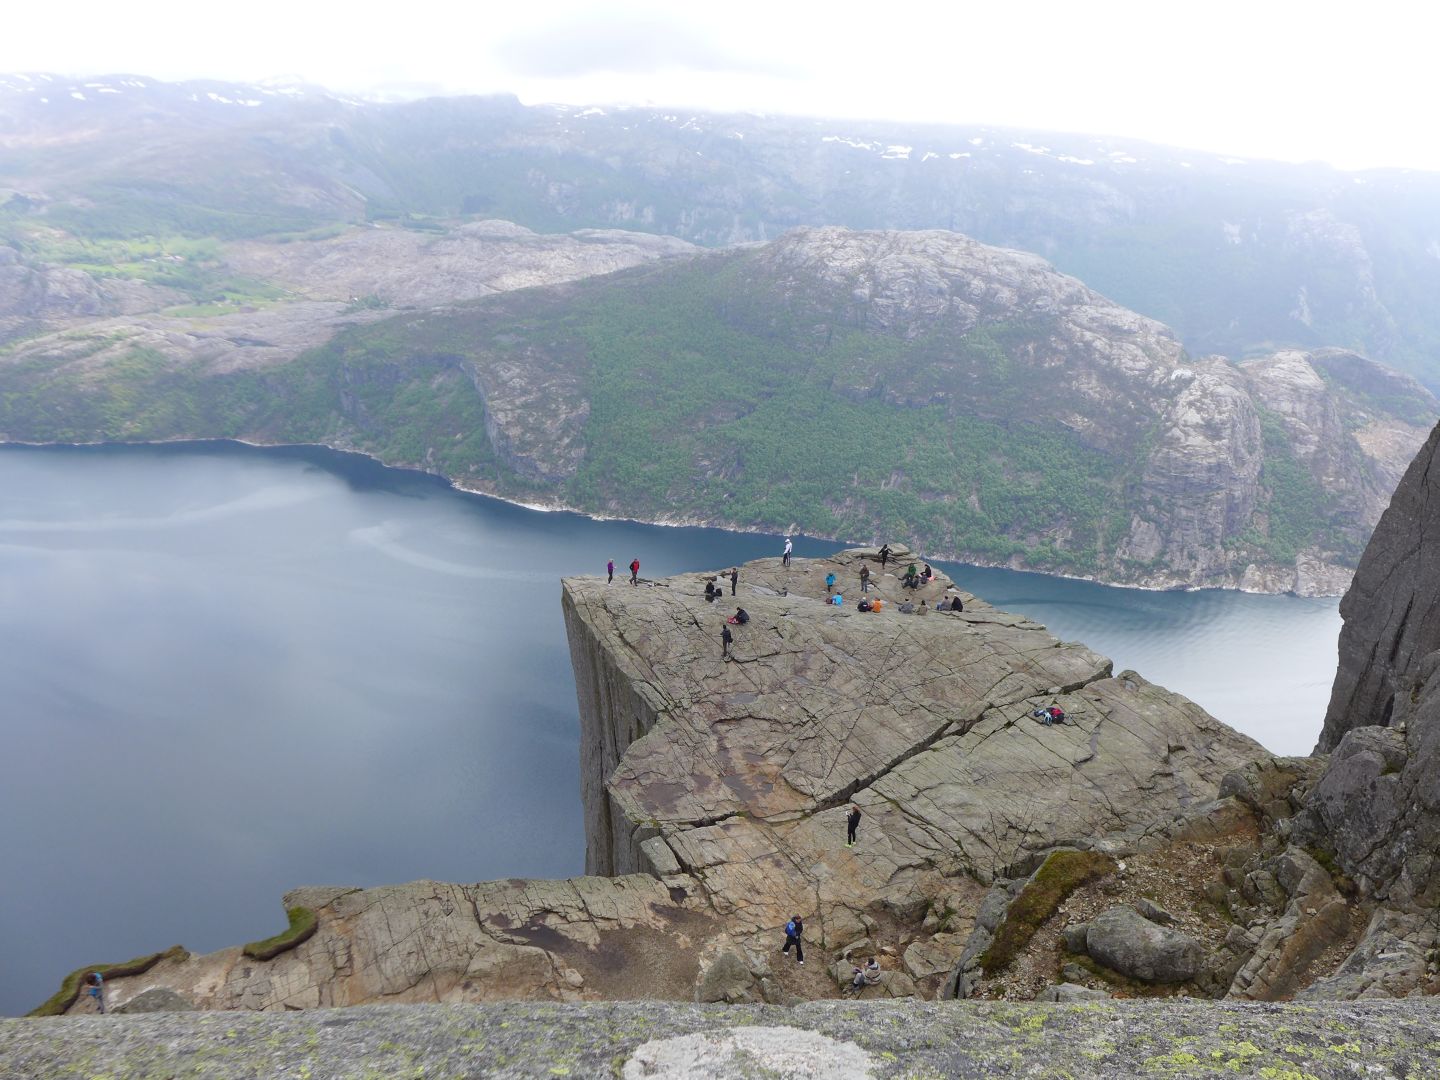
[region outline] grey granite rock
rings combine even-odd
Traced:
[[[745,959],[732,949],[722,949],[702,970],[695,992],[695,1000],[700,1003],[723,1002],[737,1002],[754,999],[753,990],[755,979]]]
[[[798,1080],[842,1043],[859,1048],[874,1080],[935,1078],[990,1080],[997,1076],[1103,1078],[1164,1076],[1219,1080],[1242,1076],[1417,1080],[1434,1075],[1434,1047],[1440,1012],[1433,998],[1404,1001],[1292,1005],[1088,1000],[1077,1004],[871,1002],[807,1004],[788,1009],[772,1006],[706,1006],[661,1002],[550,1004],[364,1006],[341,1010],[217,1015],[201,1013],[0,1021],[0,1076],[31,1079],[63,1076],[184,1077],[230,1080],[309,1076],[314,1080],[367,1080],[403,1076],[462,1076],[479,1080],[544,1080],[613,1077],[665,1039],[703,1034],[708,1046],[743,1046],[739,1029],[792,1028],[792,1044],[814,1050],[794,1071],[752,1059],[730,1075],[748,1080]]]
[[[1091,923],[1086,936],[1087,951],[1096,961],[1127,977],[1149,983],[1175,983],[1190,980],[1200,972],[1205,956],[1202,944],[1188,934],[1154,924],[1128,906],[1114,906],[1100,913]]]
[[[1404,474],[1373,533],[1340,608],[1344,620],[1339,641],[1339,664],[1317,751],[1334,751],[1347,731],[1364,726],[1387,726],[1406,715],[1422,658],[1440,648],[1440,501],[1433,497],[1440,470],[1430,475],[1440,453],[1440,429],[1437,425]]]

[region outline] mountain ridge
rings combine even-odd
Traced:
[[[315,442],[442,474],[461,486],[520,502],[650,521],[681,521],[845,539],[908,536],[934,556],[1139,585],[1337,593],[1393,486],[1440,407],[1417,383],[1343,350],[1289,351],[1235,365],[1221,357],[1190,357],[1170,329],[1118,306],[1031,254],[997,249],[952,233],[800,229],[771,244],[711,252],[602,234],[546,239],[492,223],[460,242],[494,277],[459,276],[453,302],[409,310],[317,299],[213,317],[121,318],[13,344],[0,355],[0,434],[21,442],[233,438],[256,442]],[[355,280],[345,258],[305,261],[313,296],[335,295]],[[524,259],[551,285],[485,294],[486,282],[525,284]],[[584,277],[579,256],[628,262],[615,273]],[[254,335],[278,333],[290,316],[300,320],[288,351]],[[322,251],[349,252],[343,236],[318,243]]]
[[[66,82],[61,97],[40,93],[32,80],[0,91],[0,143],[13,150],[0,174],[0,234],[23,246],[35,228],[60,227],[86,237],[157,235],[256,236],[366,220],[425,221],[465,215],[505,218],[545,232],[612,226],[674,235],[707,246],[773,238],[790,226],[838,224],[856,228],[948,228],[990,243],[1037,252],[1118,301],[1175,327],[1192,351],[1238,355],[1333,345],[1364,352],[1440,386],[1440,321],[1427,301],[1440,285],[1440,175],[1398,171],[1356,173],[1179,151],[1126,140],[969,126],[915,125],[637,108],[525,106],[512,97],[436,98],[389,104],[220,83],[109,86],[103,78]],[[74,118],[54,129],[56,111]],[[16,133],[40,132],[26,144]]]

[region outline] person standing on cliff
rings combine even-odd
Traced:
[[[614,564],[613,559],[607,562],[607,585],[612,584],[613,583],[614,569]]]
[[[731,659],[729,652],[730,647],[733,643],[733,635],[728,622],[722,625],[722,660],[727,661]]]
[[[787,536],[784,542],[782,565],[788,568],[793,548],[791,537]]]
[[[738,583],[738,567],[733,567],[729,576],[730,580],[731,596],[735,596]]]
[[[888,543],[879,549],[879,555],[882,572],[886,566],[891,553]]]
[[[786,925],[785,929],[786,937],[785,942],[781,952],[787,955],[793,944],[796,951],[796,958],[799,965],[804,966],[802,938],[803,932],[803,921],[800,915],[795,915]]]
[[[638,575],[640,564],[638,558],[634,558],[630,565],[631,574],[630,583],[633,585],[638,585]]]
[[[88,994],[95,999],[100,1014],[105,1014],[105,1006],[103,993],[104,989],[104,981],[102,973],[92,971],[86,977],[85,982]]]
[[[870,571],[867,563],[860,568],[859,577],[862,593],[868,592],[870,577]]]
[[[859,823],[862,815],[860,810],[857,805],[852,804],[847,815],[847,847],[853,847],[856,841],[856,836]]]

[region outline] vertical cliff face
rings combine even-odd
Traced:
[[[1440,648],[1440,468],[1431,473],[1440,452],[1440,428],[1436,427],[1402,478],[1374,532],[1340,607],[1344,623],[1339,640],[1339,665],[1317,752],[1334,751],[1347,731],[1366,726],[1390,726],[1397,708],[1408,705],[1398,697],[1409,692],[1422,658]]]
[[[632,825],[614,805],[605,786],[629,746],[652,729],[669,702],[646,676],[644,659],[631,648],[607,646],[596,627],[595,596],[578,592],[567,580],[562,591],[562,604],[575,679],[580,721],[581,789],[586,831],[586,874],[607,876],[632,872],[644,865]],[[619,641],[626,640],[622,628]]]
[[[1433,907],[1440,895],[1440,677],[1440,467],[1440,431],[1437,427],[1402,479],[1369,544],[1340,608],[1344,621],[1339,643],[1339,666],[1318,749],[1331,752],[1331,761],[1310,799],[1311,831],[1318,841],[1333,849],[1341,865],[1369,893],[1402,906]]]

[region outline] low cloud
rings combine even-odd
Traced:
[[[568,78],[597,74],[636,74],[680,70],[760,74],[784,77],[792,73],[773,62],[763,62],[721,45],[701,27],[663,16],[640,16],[629,14],[606,18],[591,17],[548,28],[516,34],[497,43],[496,56],[516,75],[534,78]]]

